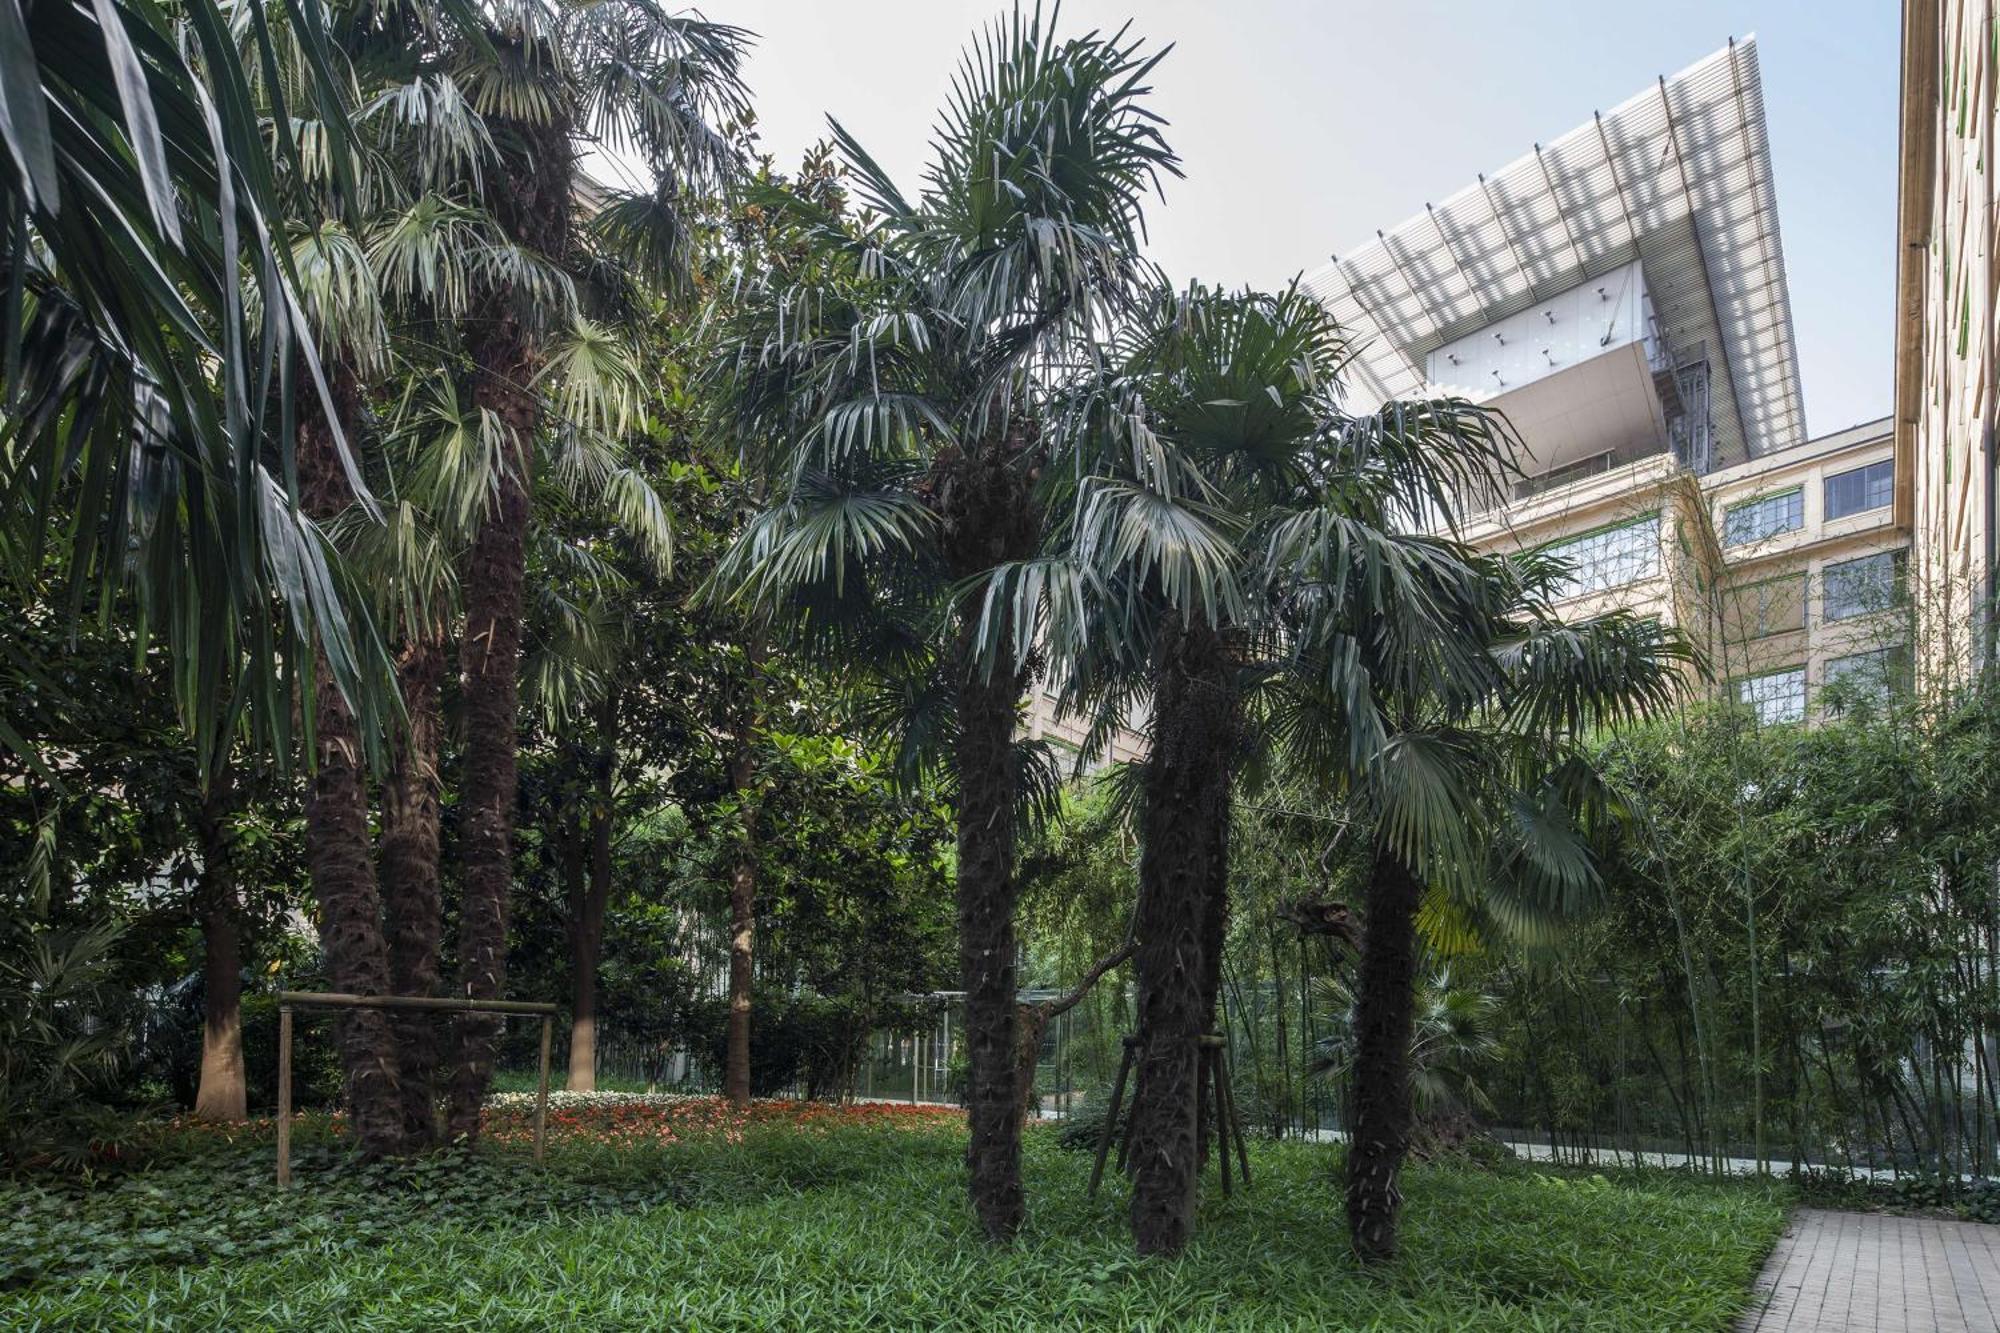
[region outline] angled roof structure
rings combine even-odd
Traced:
[[[1728,46],[1475,182],[1305,277],[1304,285],[1340,319],[1359,349],[1353,385],[1360,396],[1380,400],[1425,394],[1425,357],[1434,349],[1638,259],[1644,269],[1658,331],[1678,361],[1708,361],[1717,467],[1783,449],[1805,440],[1804,419],[1754,36]]]

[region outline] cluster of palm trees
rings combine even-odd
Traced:
[[[714,299],[716,413],[764,498],[710,584],[784,650],[843,662],[861,721],[893,731],[908,772],[945,775],[954,789],[973,1209],[995,1241],[1023,1226],[1016,958],[1016,836],[1058,780],[1047,755],[1017,736],[1024,694],[1038,679],[1103,736],[1140,725],[1151,744],[1131,790],[1142,848],[1134,930],[1139,1018],[1130,1218],[1141,1252],[1177,1252],[1192,1236],[1200,1161],[1197,1041],[1217,1028],[1233,795],[1247,775],[1282,762],[1316,784],[1372,859],[1358,976],[1347,1210],[1360,1254],[1394,1253],[1420,930],[1518,929],[1579,906],[1595,889],[1593,855],[1623,813],[1586,758],[1591,729],[1668,699],[1683,651],[1654,624],[1616,616],[1564,625],[1549,604],[1562,570],[1534,557],[1479,556],[1450,537],[1457,495],[1510,468],[1505,427],[1460,401],[1345,408],[1342,333],[1308,295],[1172,288],[1142,256],[1144,199],[1180,170],[1146,86],[1160,56],[1124,31],[1062,37],[1040,12],[1000,19],[974,43],[955,80],[921,191],[909,197],[837,123],[832,132],[854,199],[741,174],[743,32],[636,0],[447,0],[60,5],[0,0],[6,240],[0,554],[11,578],[39,580],[52,542],[75,604],[130,586],[176,663],[183,714],[213,756],[247,728],[313,755],[307,838],[330,978],[343,991],[499,997],[505,982],[523,627],[547,502],[599,505],[640,548],[665,559],[666,509],[618,449],[640,421],[642,330],[688,289],[694,197],[739,189],[768,232]],[[357,1010],[340,1035],[356,1137],[373,1154],[476,1136],[496,1030],[469,1020],[447,1062],[424,1027]],[[462,719],[457,977],[441,978],[440,699],[453,664]],[[603,148],[648,176],[641,191],[586,191],[578,156]],[[740,895],[747,1019],[749,883]]]
[[[765,266],[736,289],[720,369],[730,421],[775,497],[740,537],[721,581],[861,678],[871,716],[895,728],[912,765],[934,764],[955,782],[972,1203],[989,1237],[1004,1241],[1022,1226],[1014,927],[1016,831],[1043,788],[1034,747],[1016,738],[1025,691],[1038,675],[1104,739],[1145,707],[1150,750],[1134,788],[1142,851],[1135,921],[1139,1040],[1130,1152],[1132,1232],[1141,1252],[1177,1252],[1192,1234],[1198,1164],[1197,1039],[1217,1029],[1231,800],[1243,769],[1281,760],[1310,776],[1373,852],[1360,976],[1348,1207],[1356,1250],[1372,1259],[1395,1253],[1399,1166],[1411,1131],[1407,1076],[1421,911],[1466,930],[1532,923],[1582,904],[1595,887],[1592,852],[1621,814],[1582,746],[1592,727],[1669,699],[1683,652],[1656,624],[1616,615],[1565,626],[1549,605],[1561,569],[1540,558],[1479,556],[1447,536],[1459,495],[1512,466],[1505,426],[1461,401],[1393,403],[1361,416],[1342,407],[1342,334],[1306,294],[1173,290],[1139,255],[1143,197],[1179,165],[1145,99],[1154,56],[1124,33],[1067,38],[1019,13],[984,33],[958,73],[921,193],[912,201],[837,124],[834,133],[863,206],[857,216],[773,192],[794,231],[789,263]]]
[[[642,394],[633,348],[661,305],[685,294],[689,206],[739,170],[744,32],[635,1],[291,4],[6,5],[6,327],[6,571],[25,588],[43,589],[51,542],[75,603],[134,590],[142,619],[169,647],[181,709],[220,783],[235,739],[255,725],[281,755],[308,737],[307,849],[330,981],[344,991],[499,998],[505,978],[523,628],[539,498],[600,506],[635,545],[664,561],[670,539],[665,506],[620,454]],[[428,1024],[364,1010],[342,1021],[339,1038],[357,1141],[376,1155],[475,1137],[497,1032],[492,1019],[459,1026],[442,1132],[435,1113],[440,1057]],[[444,674],[455,663],[462,723],[458,977],[441,979],[440,768]],[[612,151],[647,185],[583,198],[580,155]]]

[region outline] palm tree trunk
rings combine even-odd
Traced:
[[[1216,822],[1226,818],[1236,709],[1230,660],[1219,634],[1198,625],[1168,628],[1155,674],[1156,734],[1145,777],[1136,956],[1139,998],[1139,1039],[1129,1161],[1133,1180],[1130,1221],[1139,1253],[1179,1253],[1192,1235],[1199,1158],[1196,1127],[1198,1038],[1209,1029],[1212,1011],[1206,951],[1215,874]]]
[[[965,1036],[968,1057],[969,1169],[971,1199],[989,1239],[1005,1242],[1018,1231],[1026,1212],[1020,1173],[1021,1130],[1017,1078],[1017,947],[1014,918],[1019,889],[1015,874],[1018,781],[1012,746],[1021,687],[1018,674],[996,672],[988,679],[969,664],[957,691],[959,732],[955,751],[958,777],[957,902],[961,979],[966,995]]]
[[[407,732],[396,741],[383,794],[379,872],[387,917],[391,978],[397,995],[434,996],[440,981],[439,951],[444,930],[440,874],[440,796],[439,763],[442,736],[441,691],[445,650],[441,637],[426,633],[405,643],[397,663],[399,685],[407,717]],[[405,1128],[412,1148],[426,1147],[437,1140],[436,1081],[438,1050],[436,1019],[430,1014],[397,1012],[391,1019],[400,1054]]]
[[[315,661],[315,771],[306,807],[308,863],[321,914],[321,941],[330,982],[339,991],[370,996],[392,993],[380,898],[372,856],[363,768],[363,747],[356,719],[323,657]],[[404,1142],[398,1050],[386,1012],[377,1010],[342,1010],[335,1023],[353,1129],[364,1156],[399,1153]],[[309,516],[324,523],[353,500],[332,431],[315,406],[309,404],[299,426],[296,462],[303,505]],[[330,364],[328,382],[343,421],[354,421],[359,398],[351,375]]]
[[[1020,786],[1014,736],[1027,673],[1003,647],[1004,662],[982,663],[975,649],[981,606],[975,601],[959,608],[959,636],[953,654],[957,722],[954,762],[958,790],[956,891],[961,985],[965,993],[969,1188],[974,1210],[990,1241],[1004,1242],[1016,1235],[1026,1215],[1020,1171],[1021,1135],[1017,1024],[1016,839]],[[946,556],[955,577],[966,578],[1033,552],[1039,525],[1020,456],[1027,443],[1017,431],[956,460],[942,475],[938,499],[947,531]],[[993,639],[1011,645],[1012,625],[1002,623]]]
[[[226,820],[233,803],[232,772],[225,763],[214,778],[195,818],[201,865],[196,891],[204,944],[204,1024],[198,1088],[193,1111],[195,1119],[236,1123],[247,1116],[247,1091],[241,1032],[241,936],[236,884],[230,861],[230,848]]]
[[[1398,1177],[1411,1135],[1410,1050],[1413,1035],[1417,954],[1415,920],[1422,893],[1421,883],[1392,851],[1378,845],[1369,886],[1355,1001],[1355,1046],[1346,1207],[1353,1249],[1364,1262],[1386,1262],[1397,1254],[1401,1201]]]
[[[528,437],[535,424],[533,402],[525,387],[533,371],[525,337],[517,337],[507,353],[482,357],[482,405],[496,408],[509,435],[508,455],[492,504],[474,540],[465,571],[466,629],[460,651],[463,707],[467,734],[462,795],[461,858],[463,877],[459,930],[459,995],[482,1000],[502,998],[513,875],[513,833],[517,787],[518,682],[527,530],[531,516],[527,485]],[[467,1013],[460,1017],[458,1062],[450,1080],[447,1131],[452,1141],[474,1142],[502,1027],[499,1016]]]
[[[588,863],[573,894],[572,933],[572,1018],[567,1087],[573,1091],[595,1090],[597,1015],[597,973],[601,957],[605,917],[612,880],[613,790],[615,752],[613,739],[618,707],[617,693],[608,691],[600,707],[600,749],[593,769],[593,800],[587,818]]]
[[[1218,756],[1216,762],[1227,769],[1220,799],[1222,808],[1209,829],[1210,843],[1206,863],[1208,879],[1204,903],[1201,966],[1204,1030],[1210,1033],[1224,1032],[1221,1009],[1223,958],[1229,921],[1228,866],[1233,764]],[[1215,1101],[1215,1084],[1203,1079],[1198,1090],[1205,1109],[1197,1121],[1220,1139],[1224,1124]],[[1208,1134],[1204,1134],[1200,1144],[1198,1170],[1207,1163],[1210,1145]]]
[[[724,1093],[734,1106],[747,1106],[751,1095],[750,1066],[754,932],[757,878],[757,820],[759,812],[753,790],[756,773],[755,739],[762,725],[760,673],[764,658],[761,632],[753,632],[745,654],[750,675],[748,703],[738,718],[729,767],[730,783],[739,808],[739,841],[730,881],[731,932]]]
[[[460,661],[467,738],[462,796],[461,857],[463,880],[459,933],[459,994],[476,999],[499,999],[505,984],[507,934],[513,876],[513,832],[518,780],[518,701],[526,542],[532,517],[531,460],[540,409],[532,386],[543,361],[536,337],[523,321],[519,293],[500,293],[475,315],[465,347],[475,370],[473,403],[496,417],[505,440],[496,488],[468,555],[464,577],[466,619]],[[559,264],[567,258],[574,200],[574,164],[567,123],[558,118],[547,122],[500,121],[508,146],[493,209],[507,237]],[[498,1016],[469,1014],[460,1017],[458,1060],[450,1081],[446,1130],[454,1141],[474,1142],[502,1027]]]

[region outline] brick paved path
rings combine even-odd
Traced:
[[[1742,1333],[1798,1333],[1851,1330],[1885,1333],[1920,1330],[1944,1333],[2000,1333],[2000,1227],[1966,1222],[1804,1209],[1795,1212],[1759,1280],[1757,1300],[1738,1326]]]

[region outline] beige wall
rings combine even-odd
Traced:
[[[1895,425],[1902,507],[1914,534],[1920,677],[1943,689],[1964,683],[1975,663],[1992,661],[1995,369],[2000,320],[1996,320],[1996,268],[1995,99],[1995,0],[1905,0],[1904,19]]]
[[[1582,617],[1620,607],[1681,627],[1706,659],[1715,693],[1732,690],[1737,679],[1803,667],[1808,700],[1825,682],[1828,663],[1855,653],[1908,644],[1907,612],[1895,607],[1835,620],[1826,617],[1825,574],[1829,566],[1878,552],[1904,550],[1910,543],[1893,504],[1829,519],[1824,505],[1826,478],[1893,457],[1893,441],[1886,421],[1875,428],[1848,431],[1697,479],[1664,453],[1610,474],[1555,491],[1486,516],[1463,534],[1469,542],[1486,549],[1517,550],[1561,542],[1655,513],[1660,515],[1656,574],[1571,598],[1558,607],[1567,616]],[[1734,504],[1798,490],[1800,525],[1793,530],[1737,545],[1724,544],[1728,511]],[[1787,608],[1797,611],[1799,628],[1765,632]]]

